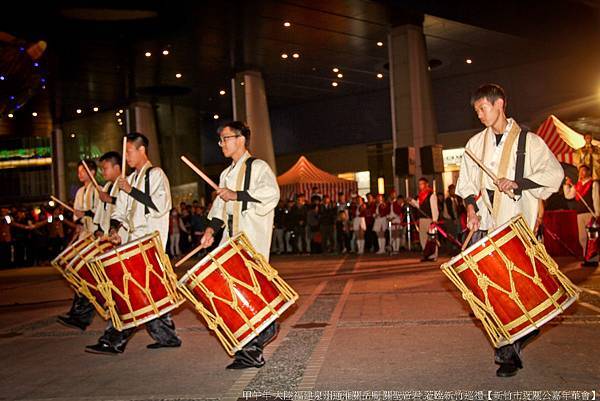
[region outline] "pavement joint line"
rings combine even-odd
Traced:
[[[309,360],[303,373],[302,379],[298,387],[299,389],[308,390],[314,389],[319,374],[325,360],[325,355],[330,345],[342,314],[343,310],[352,288],[355,279],[350,278],[346,283],[343,291],[330,318],[330,325],[325,328],[325,330],[313,352]],[[354,266],[353,271],[357,268],[358,262]]]
[[[586,302],[581,302],[580,300],[579,304],[600,314],[600,308]]]
[[[323,280],[313,291],[306,301],[286,322],[285,326],[279,333],[276,339],[265,349],[264,353],[265,359],[270,358],[279,347],[283,340],[288,335],[292,328],[301,318],[325,288],[328,283],[328,280]],[[242,397],[243,391],[258,373],[258,369],[246,370],[227,391],[220,399],[222,401],[235,401]],[[337,271],[343,265],[347,258],[345,256],[339,263],[335,270]]]

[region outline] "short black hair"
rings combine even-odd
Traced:
[[[591,168],[587,165],[583,164],[578,167],[578,170],[585,169],[589,172],[591,172]]]
[[[148,154],[149,141],[147,137],[144,135],[140,133],[136,132],[131,132],[126,135],[127,141],[132,143],[135,145],[136,149],[139,149],[139,147],[144,146],[146,151],[146,154]]]
[[[111,164],[116,165],[120,165],[122,161],[121,156],[118,152],[114,151],[109,151],[101,156],[99,160],[99,162],[109,161]]]
[[[417,181],[422,181],[428,183],[429,183],[429,180],[427,178],[423,177],[422,177]]]
[[[471,106],[473,106],[475,102],[481,99],[487,99],[490,103],[494,104],[498,99],[502,99],[506,107],[506,95],[504,90],[501,86],[496,84],[489,83],[480,86],[471,96]]]
[[[85,161],[86,164],[88,168],[92,171],[96,172],[97,170],[97,166],[95,162],[95,161],[88,159],[86,160],[84,160],[79,161],[78,166],[83,166],[83,162]]]
[[[243,136],[245,139],[246,146],[248,146],[250,142],[251,133],[250,129],[247,125],[240,121],[231,121],[220,126],[217,132],[220,134],[224,128],[228,128],[237,135]]]

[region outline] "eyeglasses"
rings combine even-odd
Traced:
[[[239,137],[241,135],[232,135],[228,136],[224,136],[219,139],[218,144],[221,146],[223,146],[225,143],[227,139]]]

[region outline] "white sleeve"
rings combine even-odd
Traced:
[[[170,189],[169,179],[161,168],[156,167],[151,169],[149,173],[150,189],[149,194],[153,204],[156,206],[157,210],[150,207],[148,209],[151,216],[155,218],[164,216],[165,214],[169,213],[172,207],[172,203]]]
[[[280,197],[280,192],[275,175],[268,164],[261,160],[254,160],[252,167],[252,177],[248,191],[248,195],[259,202],[249,202],[248,207],[254,209],[258,215],[264,216],[271,212],[276,207]]]

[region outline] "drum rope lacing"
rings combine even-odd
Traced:
[[[251,284],[234,277],[213,254],[209,254],[209,258],[216,269],[226,280],[228,284],[230,299],[219,296],[206,287],[196,274],[179,287],[182,293],[194,304],[196,309],[205,320],[209,328],[214,331],[229,355],[233,355],[235,350],[240,348],[240,342],[218,313],[215,300],[222,302],[234,310],[245,323],[246,327],[255,335],[259,334],[259,327],[250,320],[239,305],[235,290],[235,286],[240,286],[249,290],[261,300],[275,317],[279,315],[278,311],[267,301],[261,291],[261,287],[255,272],[261,273],[266,279],[274,284],[280,292],[283,300],[290,301],[298,298],[298,294],[278,276],[278,272],[270,266],[264,257],[255,250],[245,235],[241,234],[236,240],[239,244],[232,240],[230,244],[234,254],[240,256],[248,270],[250,276]],[[196,287],[207,297],[211,310],[207,309],[192,293]],[[246,257],[245,252],[251,257]]]
[[[176,277],[169,260],[162,250],[162,244],[157,233],[147,241],[140,241],[137,246],[145,265],[144,285],[136,280],[125,263],[121,253],[115,249],[116,257],[123,272],[122,281],[123,292],[106,274],[105,267],[100,260],[95,262],[94,267],[102,284],[98,285],[101,293],[106,299],[110,317],[115,328],[120,331],[125,327],[120,316],[131,315],[133,322],[127,325],[136,327],[143,323],[144,319],[138,319],[139,314],[145,314],[149,312],[144,309],[140,311],[134,310],[129,294],[130,284],[139,289],[145,296],[152,311],[158,316],[161,312],[160,307],[154,299],[150,285],[150,274],[156,277],[164,287],[168,295],[169,304],[174,305],[183,300],[180,293],[176,289]],[[118,310],[113,294],[118,295],[125,303],[129,312]],[[153,251],[161,272],[157,272],[157,267],[151,263],[147,251]]]
[[[557,264],[547,253],[543,245],[535,238],[522,219],[517,219],[510,224],[510,226],[523,246],[533,268],[533,277],[511,261],[491,237],[487,237],[495,253],[500,256],[508,272],[511,287],[509,292],[480,271],[477,263],[471,255],[461,252],[462,257],[467,268],[473,272],[482,291],[484,297],[484,301],[475,295],[472,290],[467,287],[458,274],[449,264],[444,264],[441,269],[461,292],[462,296],[472,309],[475,315],[482,323],[486,332],[496,348],[503,341],[512,342],[509,331],[497,315],[490,301],[488,292],[489,286],[510,297],[522,312],[525,317],[535,328],[539,327],[530,312],[522,302],[516,289],[513,273],[519,274],[530,279],[535,285],[541,289],[556,308],[562,311],[563,309],[549,292],[543,284],[538,271],[537,260],[548,268],[548,272],[562,284],[569,296],[577,296],[579,290],[571,282],[559,269]]]

